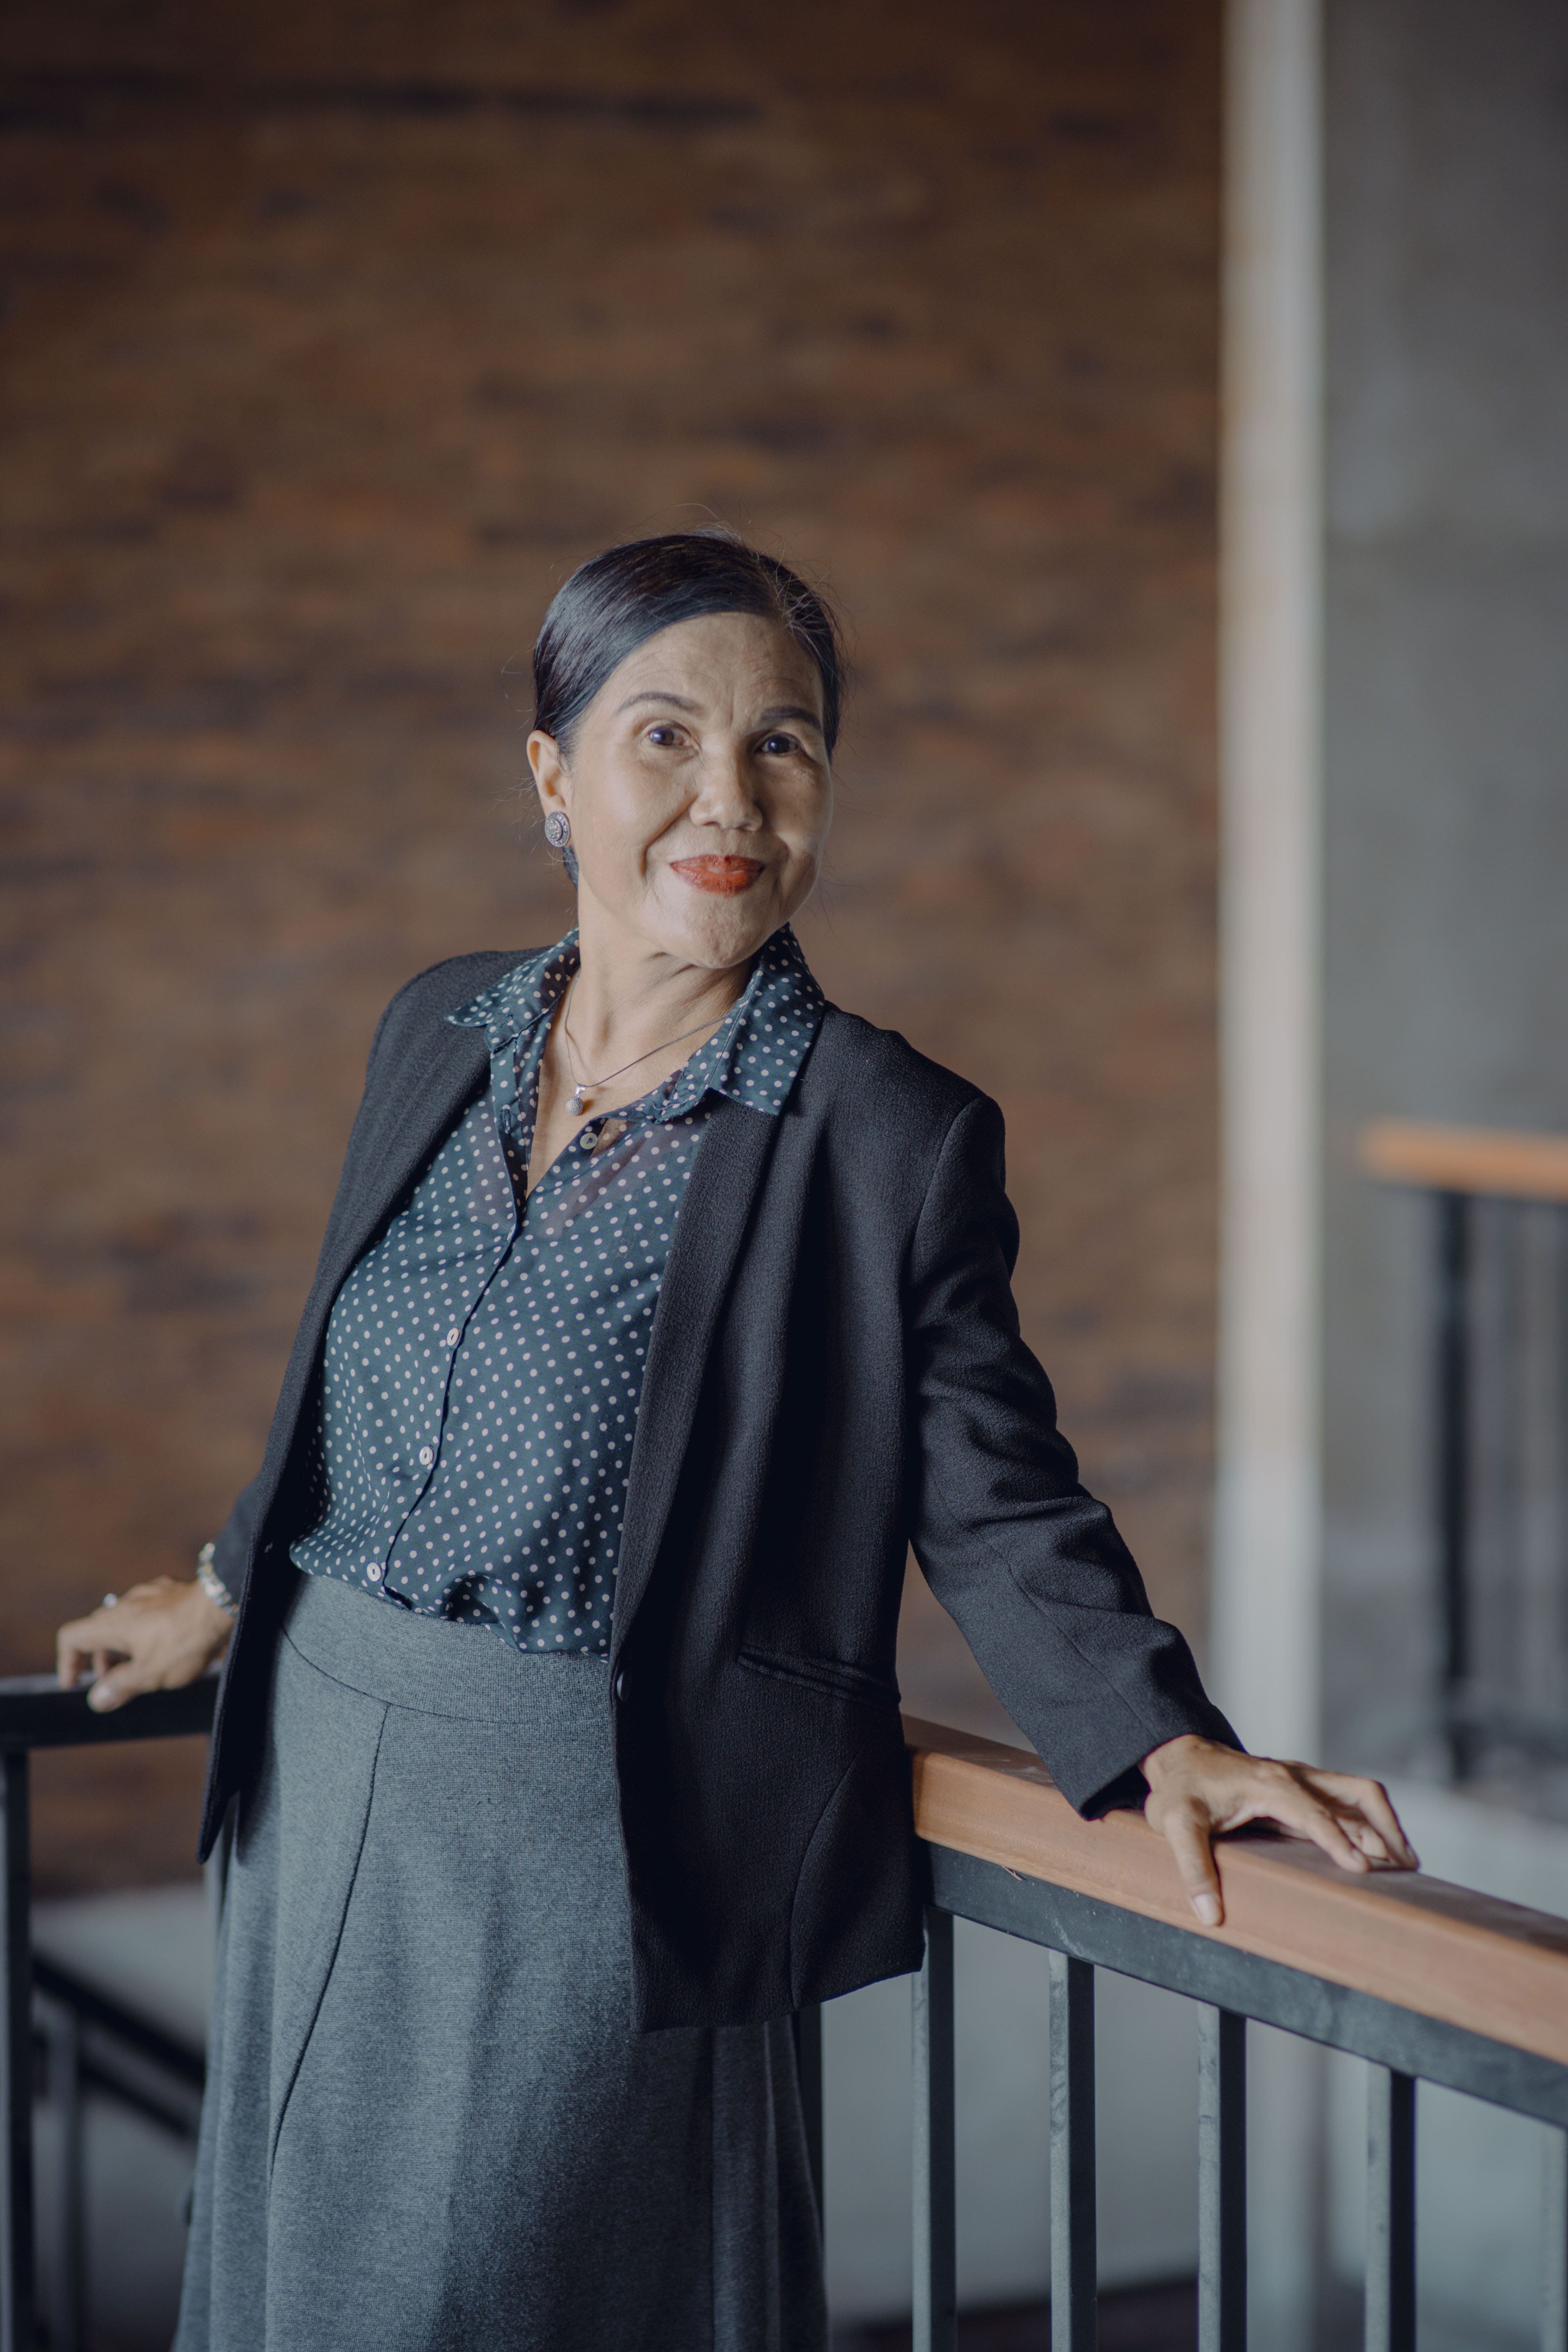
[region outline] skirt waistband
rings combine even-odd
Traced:
[[[528,1723],[553,1738],[576,1734],[606,1741],[611,1732],[608,1660],[597,1654],[551,1655],[519,1653],[489,1628],[416,1614],[334,1579],[299,1572],[299,1585],[286,1611],[282,1636],[309,1663],[329,1677],[384,1703],[424,1713],[476,1721]]]

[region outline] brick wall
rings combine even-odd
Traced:
[[[4,1672],[43,1664],[56,1620],[143,1574],[184,1568],[255,1465],[381,1002],[416,967],[460,948],[542,941],[569,916],[520,803],[526,649],[552,586],[608,539],[720,515],[827,580],[851,619],[860,672],[828,887],[800,928],[828,992],[966,1072],[1003,1099],[1026,1240],[1019,1296],[1092,1480],[1116,1504],[1163,1609],[1200,1624],[1210,1438],[1214,1195],[1212,677],[1216,145],[1216,0],[977,0],[958,17],[931,0],[748,10],[706,0],[524,5],[43,6],[15,0],[1,26],[0,760],[9,846]],[[104,1885],[187,1866],[194,1754],[49,1762],[37,1843],[46,1884]],[[915,1679],[960,1688],[928,1612],[916,1619]]]

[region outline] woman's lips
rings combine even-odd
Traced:
[[[672,870],[694,887],[717,895],[736,895],[749,887],[765,869],[763,861],[738,856],[707,855],[672,862]]]

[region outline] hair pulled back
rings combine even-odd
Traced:
[[[837,737],[845,692],[845,663],[840,629],[827,601],[777,559],[751,547],[728,531],[699,530],[658,536],[614,546],[584,562],[566,581],[549,606],[532,654],[536,726],[569,751],[574,730],[595,697],[618,665],[647,639],[680,621],[737,612],[778,622],[812,658],[822,682],[825,739],[830,756]]]

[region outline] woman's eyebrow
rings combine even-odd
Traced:
[[[786,719],[805,723],[821,731],[823,724],[821,714],[803,706],[776,706],[762,714],[756,724],[766,726]]]
[[[685,711],[696,711],[700,705],[669,690],[652,688],[635,694],[617,707],[617,715],[645,702],[658,702],[668,704]]]
[[[758,727],[766,728],[786,720],[808,725],[820,732],[823,727],[822,714],[805,706],[779,705],[763,711],[753,723]],[[646,703],[659,703],[688,712],[696,712],[701,708],[699,704],[668,689],[648,688],[634,694],[616,708],[616,716]]]

